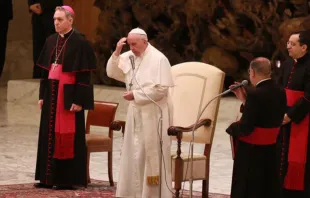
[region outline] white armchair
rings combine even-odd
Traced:
[[[180,197],[180,191],[182,186],[182,182],[190,180],[190,161],[188,153],[181,151],[181,142],[190,142],[192,138],[192,134],[183,132],[191,132],[195,123],[198,114],[211,99],[222,92],[225,74],[220,69],[208,64],[197,62],[186,62],[172,67],[172,75],[174,76],[175,86],[171,91],[173,107],[174,111],[173,116],[173,125],[168,130],[168,134],[172,136],[176,140],[178,145],[177,152],[172,154],[172,178],[175,183],[176,197]],[[198,143],[205,144],[204,153],[195,153],[193,160],[193,180],[202,180],[203,184],[202,197],[208,197],[209,187],[209,177],[210,155],[220,101],[220,97],[210,104],[202,115],[201,119],[195,130],[195,139],[194,143]],[[187,165],[189,166],[186,176],[185,175]]]

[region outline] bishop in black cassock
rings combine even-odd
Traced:
[[[41,182],[35,185],[38,187],[48,187],[53,186],[54,189],[65,188],[70,188],[74,185],[78,185],[87,186],[86,169],[86,151],[85,132],[84,109],[93,109],[94,104],[93,93],[93,87],[90,82],[91,71],[95,69],[96,65],[96,58],[93,50],[89,43],[82,35],[72,28],[72,24],[74,12],[71,7],[63,6],[57,8],[54,16],[56,29],[57,33],[52,35],[47,39],[37,63],[37,65],[43,69],[42,77],[40,85],[39,102],[42,108],[39,136],[35,179]]]
[[[240,88],[234,92],[240,100],[244,103],[241,107],[242,116],[240,121],[231,124],[225,131],[233,137],[234,141],[235,156],[233,170],[231,193],[231,198],[279,198],[279,180],[277,176],[276,165],[276,142],[285,111],[286,107],[286,100],[285,91],[270,78],[271,70],[270,60],[264,58],[257,58],[251,62],[249,71],[251,83],[256,87],[252,89],[250,87],[246,92]]]
[[[310,94],[310,57],[309,53],[310,41],[310,32],[300,32],[291,35],[287,44],[287,48],[290,56],[281,65],[281,74],[278,82],[285,88],[287,97],[287,107],[286,112],[278,139],[278,169],[281,180],[281,186],[282,194],[281,198],[310,198],[310,139],[309,130]]]

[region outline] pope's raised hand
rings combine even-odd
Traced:
[[[124,37],[120,39],[117,44],[116,47],[114,54],[114,55],[119,56],[121,52],[124,45],[126,45],[126,41],[127,39],[128,38]]]

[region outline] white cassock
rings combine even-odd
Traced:
[[[137,81],[146,94],[160,105],[163,115],[162,135],[163,143],[162,152],[163,150],[164,163],[162,160],[162,172],[161,185],[162,183],[161,198],[172,198],[171,188],[172,190],[171,169],[171,140],[166,131],[172,122],[172,107],[169,96],[169,88],[174,85],[171,73],[171,67],[169,61],[162,53],[149,44],[141,56],[137,57],[130,51],[124,53],[117,57],[112,55],[107,64],[107,76],[126,83],[127,90],[130,90],[130,84],[132,84],[131,90],[133,90],[134,100],[130,102],[127,114],[127,118],[126,127],[122,149],[119,177],[117,185],[116,197],[140,197],[144,198],[153,197],[159,197],[159,160],[160,152],[159,133],[159,127],[160,109],[148,99],[139,87]],[[135,68],[133,72],[129,58],[132,54],[135,59]],[[135,72],[136,78],[132,78]]]

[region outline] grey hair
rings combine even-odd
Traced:
[[[145,35],[141,34],[140,36],[142,40],[148,41],[148,39],[147,35]]]
[[[250,64],[250,68],[255,72],[264,76],[269,76],[271,73],[271,64],[270,60],[264,57],[258,57],[253,60],[252,60]]]
[[[55,9],[55,11],[61,11],[65,12],[65,14],[67,18],[71,18],[74,19],[75,17],[75,15],[70,12],[62,7],[61,6],[57,6]]]

